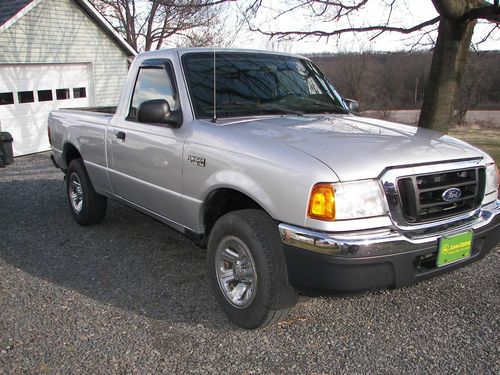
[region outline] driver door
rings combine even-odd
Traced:
[[[140,105],[146,101],[154,99],[164,99],[169,103],[171,110],[180,109],[180,102],[173,68],[171,62],[167,60],[150,60],[144,62],[138,71],[128,113],[125,118],[118,118],[111,123],[107,133],[107,140],[111,158],[110,163],[109,177],[114,194],[142,208],[166,218],[178,222],[181,218],[181,193],[182,157],[186,126],[175,128],[165,124],[152,124],[139,122],[137,118],[137,112]]]

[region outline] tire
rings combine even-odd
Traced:
[[[252,209],[229,212],[222,216],[215,224],[209,238],[208,247],[208,258],[209,274],[215,297],[221,308],[232,322],[241,327],[251,329],[262,327],[276,322],[285,318],[291,308],[297,301],[296,293],[289,284],[284,256],[276,222],[262,210]]]
[[[97,193],[94,189],[86,170],[82,159],[78,158],[71,161],[67,170],[66,187],[69,205],[74,218],[80,225],[85,226],[101,223],[105,218],[107,206],[107,198]]]

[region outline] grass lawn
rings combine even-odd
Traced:
[[[449,135],[458,138],[467,142],[481,149],[486,152],[493,157],[498,165],[500,164],[500,128],[496,129],[484,129],[462,128],[455,128],[450,130]]]

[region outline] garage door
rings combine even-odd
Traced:
[[[50,148],[47,135],[47,121],[50,111],[57,108],[80,107],[89,106],[93,101],[91,97],[93,90],[89,85],[91,81],[89,64],[63,64],[37,65],[26,64],[22,65],[0,65],[0,124],[2,131],[10,132],[14,139],[13,147],[14,151],[14,156],[18,156],[47,150]]]

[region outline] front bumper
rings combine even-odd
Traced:
[[[289,278],[292,284],[299,290],[333,294],[353,294],[365,291],[399,287],[415,283],[466,265],[482,258],[500,242],[500,201],[497,200],[481,210],[467,221],[437,232],[420,234],[387,229],[367,232],[341,233],[336,234],[313,231],[280,223],[279,228],[284,248]],[[462,232],[470,229],[474,230],[473,248],[470,257],[461,261],[438,268],[436,262],[439,239],[443,236]]]

